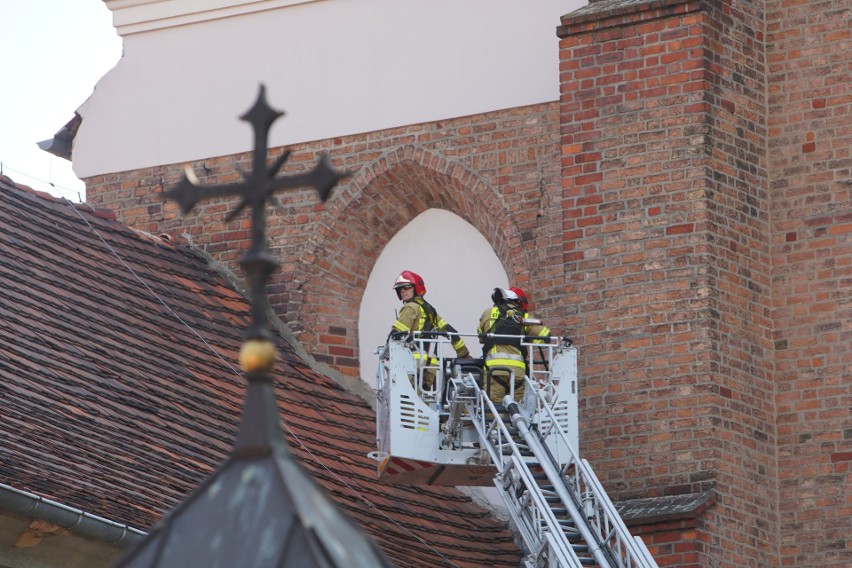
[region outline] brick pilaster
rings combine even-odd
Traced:
[[[762,17],[757,8],[688,0],[649,1],[602,0],[565,17],[559,30],[560,58],[564,261],[566,266],[567,293],[577,308],[565,318],[580,331],[583,408],[581,443],[608,489],[626,498],[696,492],[715,487],[721,499],[706,513],[710,542],[698,562],[715,559],[741,566],[774,565],[776,550],[775,470],[768,239],[768,217]]]

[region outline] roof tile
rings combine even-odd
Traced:
[[[112,520],[146,529],[179,503],[223,462],[232,448],[246,386],[235,364],[249,312],[248,303],[197,253],[174,242],[128,229],[103,212],[40,195],[0,177],[0,330],[0,426],[5,444],[0,449],[0,482]],[[521,555],[505,525],[453,488],[387,485],[375,480],[375,464],[366,455],[375,447],[373,410],[363,401],[311,368],[279,337],[278,396],[289,446],[308,472],[377,542],[391,560],[404,567],[460,566],[517,566]]]

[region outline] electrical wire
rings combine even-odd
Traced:
[[[77,190],[59,185],[52,182],[41,179],[11,167],[7,164],[3,162],[0,162],[0,175],[3,175],[4,170],[8,170],[16,174],[43,184],[48,185],[57,190],[69,193],[76,194],[79,202],[82,202],[82,198],[81,193]],[[67,200],[69,199],[62,194],[61,198]]]
[[[191,332],[207,346],[223,363],[236,373],[236,371],[224,357],[220,354],[191,326],[176,313],[124,260],[115,250],[88,221],[82,214],[78,208],[66,198],[65,200],[84,222],[113,255],[133,276],[174,318]]]
[[[149,286],[102,236],[99,232],[70,200],[63,198],[111,253],[146,290],[181,324],[193,334],[235,375],[241,377],[241,373],[228,361],[189,324],[183,319]],[[282,418],[280,422],[292,437],[311,458],[317,464],[354,495],[366,504],[368,508],[379,513],[386,519],[407,534],[420,542],[444,561],[447,565],[457,568],[461,568],[417,534],[402,525],[365,497],[330,468],[317,456],[316,456]]]

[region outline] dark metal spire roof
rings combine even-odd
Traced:
[[[252,321],[239,359],[249,384],[236,444],[228,460],[185,501],[170,513],[139,545],[121,557],[116,567],[179,567],[194,566],[217,567],[378,567],[391,565],[372,542],[322,493],[290,454],[282,435],[270,372],[275,360],[274,345],[266,339],[268,325],[266,283],[278,264],[269,251],[265,236],[265,206],[278,190],[307,186],[314,186],[323,202],[342,176],[331,170],[324,157],[311,173],[285,178],[275,177],[290,154],[286,153],[270,167],[266,167],[268,132],[272,124],[281,114],[268,106],[262,85],[255,106],[241,118],[251,123],[255,131],[254,168],[243,182],[212,187],[196,187],[187,176],[165,196],[179,202],[185,214],[199,201],[210,197],[240,195],[242,200],[230,218],[249,205],[252,213],[252,245],[241,262],[249,281]]]

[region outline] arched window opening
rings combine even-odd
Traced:
[[[462,333],[474,333],[482,311],[491,305],[490,296],[494,287],[508,286],[508,276],[490,244],[473,226],[457,215],[445,210],[432,208],[424,211],[399,231],[388,243],[379,256],[369,276],[360,306],[358,327],[360,372],[363,381],[375,388],[377,359],[376,351],[385,341],[401,304],[392,288],[396,276],[404,269],[415,271],[425,279],[427,292],[425,297],[449,323]],[[473,356],[481,355],[481,348],[475,337],[464,337]]]

